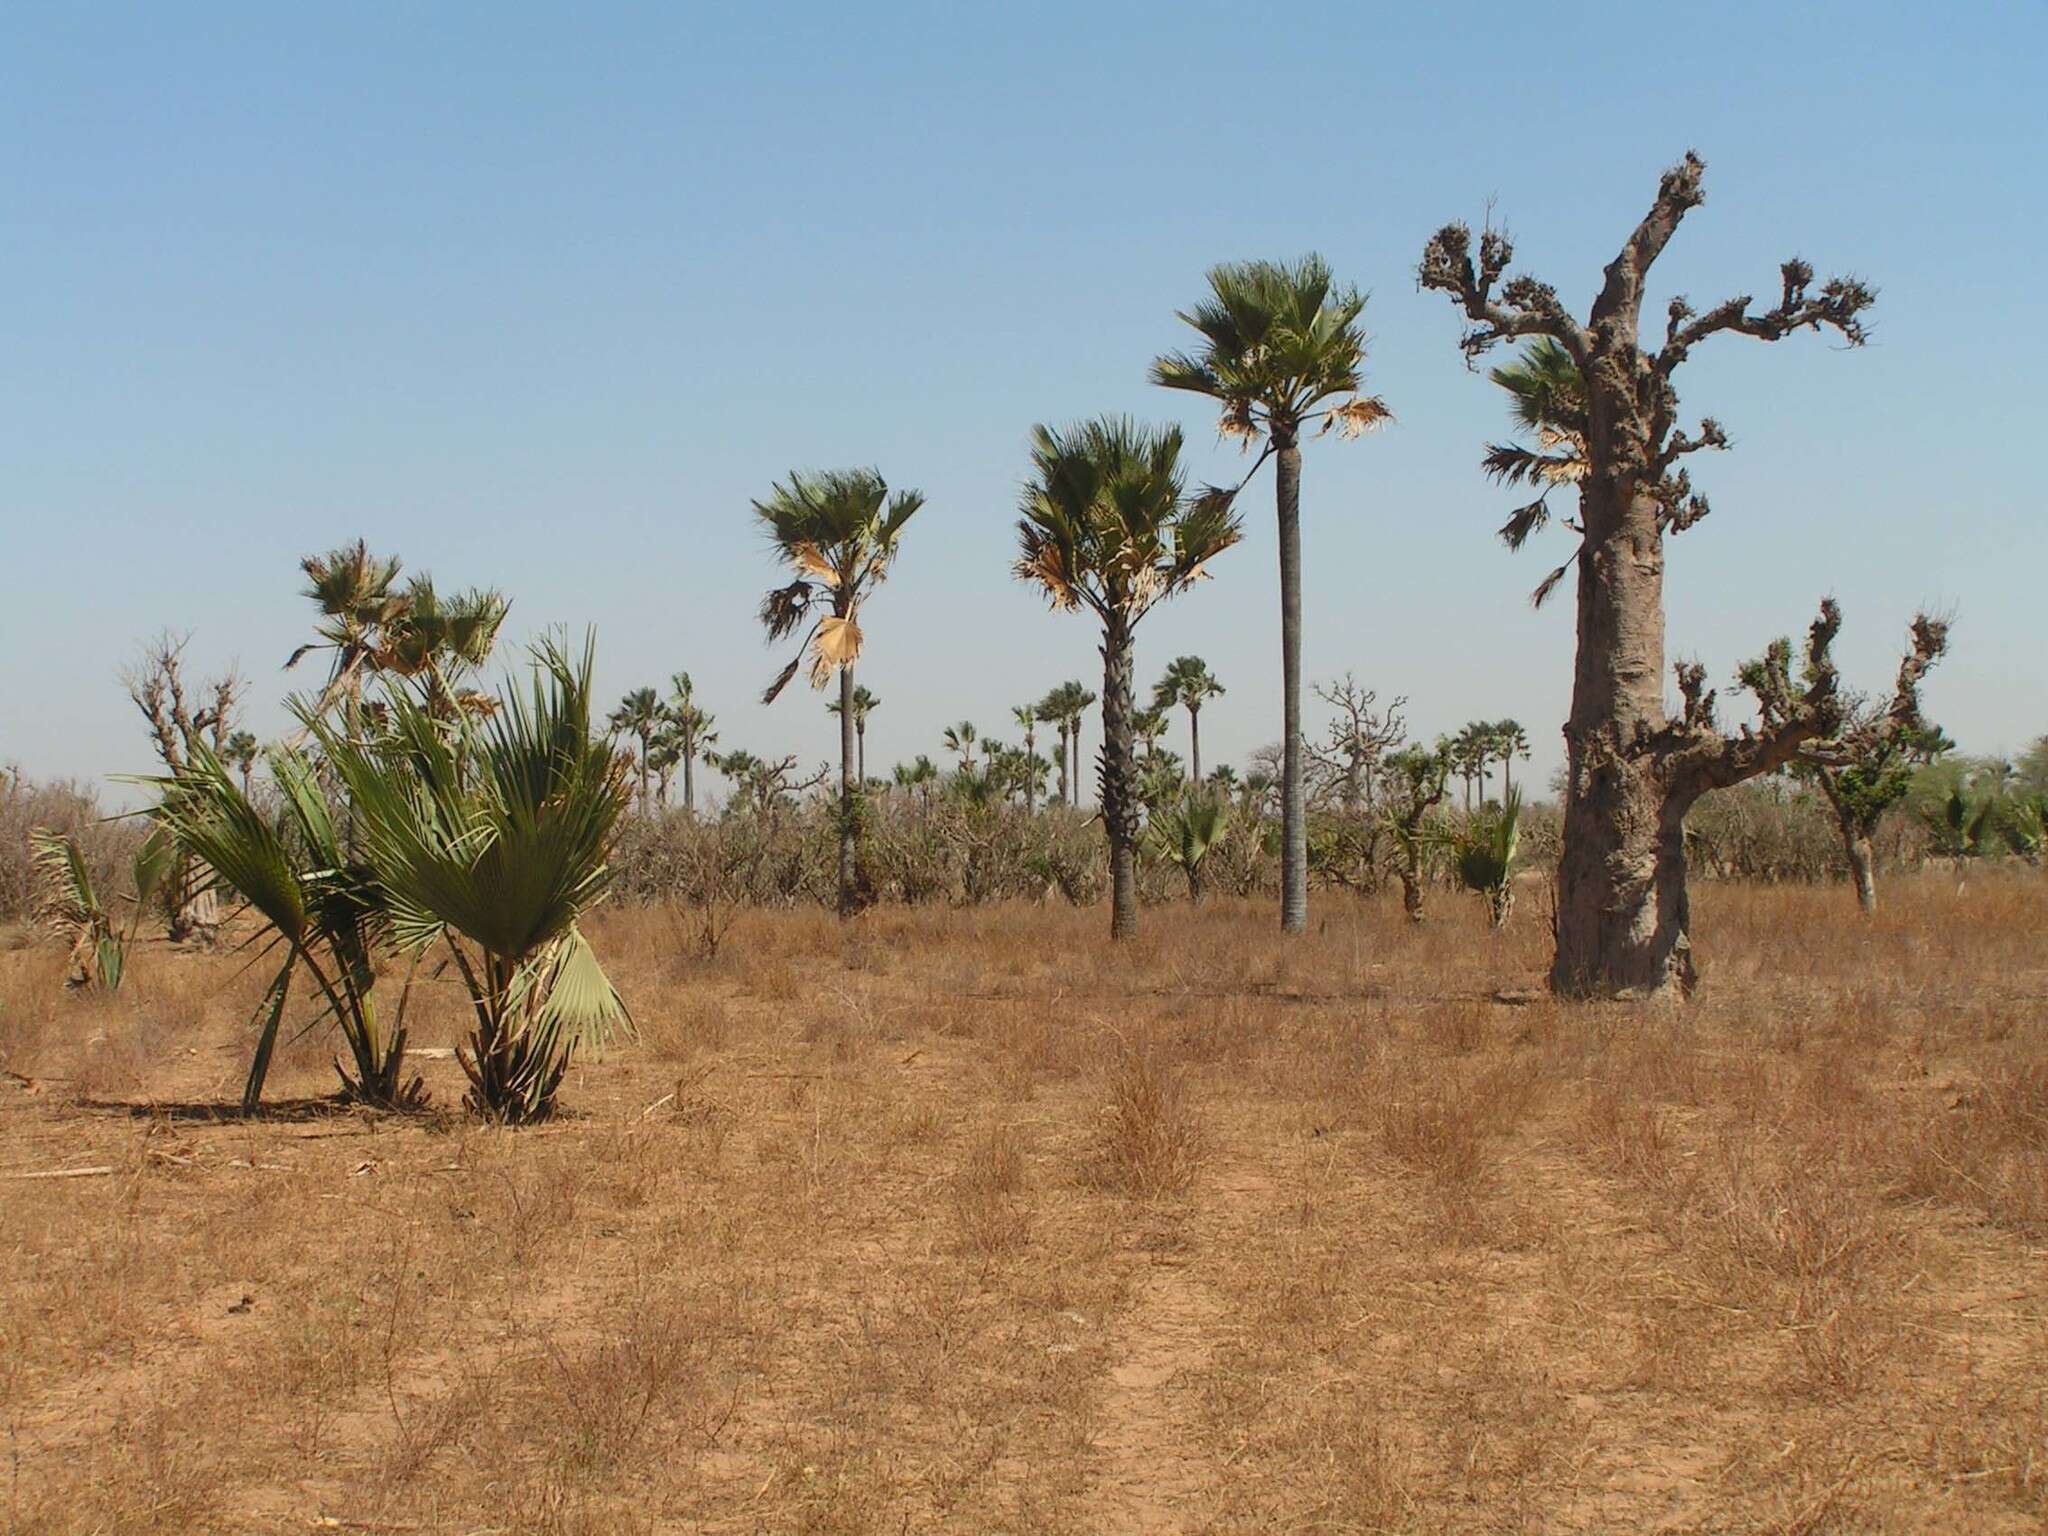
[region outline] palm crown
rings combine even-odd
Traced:
[[[1290,443],[1306,421],[1321,418],[1324,432],[1334,427],[1352,437],[1384,421],[1390,413],[1381,399],[1359,394],[1365,339],[1360,320],[1365,300],[1355,289],[1336,287],[1326,262],[1312,254],[1290,264],[1263,260],[1219,265],[1207,273],[1211,297],[1178,316],[1202,335],[1204,344],[1197,352],[1162,355],[1152,365],[1151,378],[1156,385],[1208,395],[1222,405],[1221,431],[1248,442],[1259,435]],[[1349,397],[1324,407],[1336,395]]]
[[[1157,603],[1203,578],[1206,563],[1242,537],[1229,493],[1210,489],[1188,498],[1179,464],[1183,438],[1178,428],[1146,429],[1120,418],[1105,418],[1060,430],[1041,425],[1034,428],[1032,457],[1035,474],[1021,497],[1016,575],[1039,586],[1057,609],[1085,607],[1132,624]]]
[[[807,659],[813,687],[822,688],[835,672],[858,661],[863,641],[857,618],[861,602],[886,576],[896,553],[902,527],[924,502],[921,493],[911,489],[891,494],[881,475],[871,469],[791,475],[752,506],[781,559],[795,574],[794,580],[767,593],[760,613],[771,643],[794,633],[819,603],[830,609],[812,624],[798,653],[764,692],[764,702],[773,702]]]
[[[1160,709],[1180,707],[1197,713],[1208,699],[1222,695],[1226,690],[1215,678],[1202,658],[1194,656],[1181,656],[1172,661],[1153,690],[1153,706]]]
[[[1516,550],[1551,521],[1546,499],[1555,487],[1578,485],[1588,471],[1588,426],[1584,382],[1568,351],[1557,341],[1539,338],[1510,363],[1490,370],[1490,379],[1509,393],[1511,415],[1519,430],[1535,441],[1535,448],[1513,443],[1489,445],[1481,464],[1499,484],[1540,488],[1536,500],[1514,510],[1499,532],[1503,541]],[[1533,593],[1533,604],[1540,606],[1571,567],[1569,560],[1546,577]],[[1567,519],[1567,526],[1577,530],[1577,523]]]

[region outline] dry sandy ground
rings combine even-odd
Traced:
[[[1546,944],[1535,902],[1497,939],[1474,908],[1443,898],[1420,931],[1389,905],[1322,899],[1310,937],[1284,943],[1265,908],[1151,909],[1139,942],[1111,951],[1100,913],[1037,909],[748,917],[710,959],[678,914],[613,912],[595,934],[640,1017],[643,1039],[571,1074],[561,1121],[511,1132],[466,1121],[452,1061],[423,1064],[441,1113],[406,1119],[333,1112],[322,1038],[285,1054],[267,1119],[233,1118],[257,977],[231,957],[143,952],[119,1001],[62,997],[55,953],[0,953],[0,1167],[0,1524],[12,1531],[739,1532],[2039,1531],[2048,1511],[2048,882],[2018,873],[1894,889],[1876,924],[1859,923],[1842,891],[1700,891],[1706,993],[1689,1009],[1646,1013],[1493,998],[1535,984]],[[451,1045],[461,1013],[442,989],[416,1039]]]

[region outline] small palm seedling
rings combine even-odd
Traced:
[[[553,641],[537,647],[529,689],[512,689],[489,717],[447,730],[410,697],[392,694],[390,731],[373,743],[354,742],[323,720],[308,721],[355,805],[367,859],[386,896],[394,942],[416,955],[444,943],[469,995],[476,1023],[457,1057],[470,1081],[469,1106],[485,1118],[518,1123],[546,1118],[576,1050],[596,1046],[631,1019],[577,924],[606,891],[608,859],[630,791],[625,770],[590,724],[591,646],[573,663]]]
[[[87,859],[77,838],[38,829],[30,834],[32,858],[45,886],[41,912],[46,922],[70,947],[71,967],[67,985],[117,991],[125,974],[127,954],[144,910],[169,875],[176,847],[160,829],[154,827],[135,855],[131,867],[133,885],[132,908],[125,926],[117,923],[113,912],[99,897]]]
[[[1188,795],[1172,808],[1154,816],[1147,829],[1154,854],[1179,869],[1187,881],[1191,904],[1200,905],[1204,898],[1203,868],[1210,853],[1227,838],[1230,826],[1229,811],[1220,799],[1205,795]]]
[[[1456,869],[1461,885],[1487,898],[1493,928],[1503,928],[1513,908],[1513,880],[1519,845],[1519,821],[1521,805],[1520,791],[1509,791],[1499,808],[1488,807],[1474,819],[1466,832],[1459,838],[1456,849]]]
[[[201,747],[175,775],[140,781],[159,790],[156,818],[207,871],[214,886],[242,899],[263,921],[268,950],[281,949],[284,956],[259,1005],[257,1040],[242,1099],[245,1114],[259,1104],[293,982],[302,972],[323,1002],[323,1015],[333,1018],[349,1052],[350,1066],[335,1062],[343,1099],[386,1108],[413,1108],[426,1101],[421,1079],[403,1080],[407,1034],[403,1020],[410,986],[402,993],[389,1029],[384,1028],[374,996],[377,954],[390,928],[383,890],[371,868],[348,852],[314,762],[299,748],[285,744],[269,751],[266,761],[279,794],[273,811],[255,805],[222,758]]]

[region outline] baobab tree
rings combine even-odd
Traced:
[[[1833,277],[1816,288],[1813,268],[1798,258],[1781,264],[1778,301],[1762,312],[1743,294],[1698,312],[1684,297],[1672,299],[1655,349],[1642,346],[1641,313],[1650,270],[1688,212],[1703,202],[1703,162],[1690,153],[1663,178],[1650,208],[1611,262],[1584,321],[1570,312],[1553,287],[1527,275],[1508,275],[1515,251],[1505,232],[1448,224],[1429,241],[1418,269],[1421,287],[1446,293],[1470,323],[1460,342],[1469,361],[1502,342],[1540,337],[1562,351],[1583,466],[1571,481],[1579,496],[1577,571],[1577,649],[1571,714],[1564,731],[1568,760],[1551,986],[1570,995],[1658,995],[1694,985],[1683,833],[1684,816],[1702,794],[1786,766],[1809,743],[1833,737],[1842,722],[1837,680],[1829,654],[1841,617],[1829,600],[1809,633],[1803,689],[1790,680],[1790,646],[1779,645],[1742,674],[1764,714],[1761,726],[1729,736],[1716,725],[1702,668],[1684,663],[1677,670],[1683,710],[1675,720],[1664,711],[1664,541],[1696,525],[1709,511],[1681,463],[1689,454],[1728,447],[1726,432],[1711,417],[1681,428],[1675,374],[1696,347],[1722,333],[1773,342],[1802,331],[1833,330],[1852,346],[1862,344],[1874,290],[1854,277]],[[1513,544],[1548,518],[1541,499],[1502,530]]]
[[[1844,707],[1845,724],[1833,742],[1809,743],[1795,762],[1794,772],[1818,785],[1834,813],[1862,912],[1873,915],[1877,908],[1872,841],[1883,815],[1908,794],[1915,770],[1954,745],[1922,712],[1918,686],[1948,646],[1948,622],[1922,615],[1913,622],[1911,648],[1900,666],[1893,696],[1885,706],[1853,701]]]
[[[1197,656],[1181,656],[1172,661],[1153,690],[1152,706],[1156,710],[1180,707],[1188,713],[1190,734],[1190,783],[1200,784],[1201,764],[1199,734],[1199,714],[1207,700],[1222,695],[1226,690],[1210,671],[1205,661]]]
[[[1391,415],[1381,399],[1361,393],[1365,337],[1361,319],[1365,296],[1335,284],[1328,265],[1314,254],[1292,264],[1258,261],[1217,266],[1208,273],[1210,296],[1178,316],[1203,337],[1198,351],[1159,357],[1150,370],[1155,385],[1207,395],[1221,406],[1220,429],[1247,445],[1264,440],[1255,471],[1268,455],[1275,458],[1281,601],[1283,712],[1281,921],[1285,932],[1304,932],[1307,921],[1307,843],[1304,748],[1301,722],[1300,443],[1304,427],[1320,422],[1317,436],[1336,427],[1342,437],[1358,436]]]
[[[839,682],[840,756],[838,911],[849,917],[858,906],[856,875],[861,830],[856,772],[855,668],[864,647],[859,612],[867,597],[886,579],[897,555],[903,527],[924,503],[920,491],[892,492],[877,470],[867,469],[791,475],[752,506],[779,559],[793,574],[793,580],[767,593],[760,615],[771,644],[794,633],[817,606],[828,610],[810,624],[796,655],[763,693],[763,703],[772,703],[806,662],[813,687],[822,690],[836,674]]]
[[[1376,769],[1384,755],[1398,746],[1405,738],[1404,697],[1396,697],[1383,713],[1377,707],[1376,691],[1363,688],[1350,672],[1338,683],[1314,685],[1315,694],[1338,711],[1327,727],[1325,744],[1309,748],[1323,775],[1337,778],[1342,807],[1351,813],[1370,806]]]
[[[1100,797],[1110,853],[1113,939],[1135,935],[1138,922],[1135,855],[1141,828],[1140,788],[1133,747],[1133,636],[1136,625],[1159,603],[1185,591],[1204,576],[1207,563],[1242,537],[1227,492],[1211,491],[1189,497],[1180,460],[1183,438],[1178,428],[1146,429],[1122,419],[1104,418],[1060,431],[1041,425],[1033,431],[1033,475],[1022,496],[1016,576],[1039,587],[1057,610],[1089,609],[1101,623],[1104,672]]]

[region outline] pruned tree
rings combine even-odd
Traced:
[[[1910,791],[1915,771],[1953,745],[1923,714],[1919,691],[1921,680],[1948,649],[1948,623],[1922,614],[1911,625],[1911,649],[1901,663],[1893,696],[1884,706],[1853,700],[1844,705],[1844,725],[1833,741],[1809,743],[1793,765],[1795,772],[1819,786],[1836,818],[1861,909],[1867,914],[1877,911],[1873,842],[1880,820]]]
[[[1432,813],[1444,798],[1453,761],[1450,743],[1441,737],[1432,749],[1413,744],[1390,755],[1384,763],[1386,822],[1400,858],[1398,869],[1403,888],[1404,909],[1412,922],[1420,923],[1424,916],[1424,890],[1429,858],[1443,839],[1431,823]]]
[[[1684,815],[1703,793],[1785,766],[1809,743],[1830,738],[1842,723],[1829,649],[1840,620],[1827,602],[1809,637],[1807,687],[1791,686],[1788,649],[1778,646],[1749,679],[1763,685],[1766,716],[1759,728],[1727,736],[1715,724],[1699,667],[1679,667],[1683,712],[1675,720],[1665,713],[1663,571],[1665,539],[1695,526],[1709,511],[1683,463],[1694,452],[1728,447],[1726,432],[1712,417],[1682,428],[1675,375],[1696,347],[1724,333],[1773,342],[1803,331],[1831,330],[1860,346],[1874,290],[1853,276],[1816,284],[1813,268],[1798,258],[1782,264],[1777,301],[1760,311],[1746,293],[1698,311],[1682,297],[1670,301],[1661,337],[1645,347],[1640,321],[1650,271],[1688,212],[1703,202],[1703,162],[1691,153],[1665,174],[1650,208],[1611,261],[1585,320],[1570,312],[1552,285],[1509,271],[1515,251],[1505,232],[1448,224],[1428,242],[1418,272],[1421,287],[1446,293],[1469,322],[1460,346],[1474,360],[1499,343],[1544,338],[1562,350],[1578,392],[1583,469],[1577,472],[1580,547],[1565,569],[1577,571],[1577,649],[1572,706],[1565,733],[1568,760],[1552,987],[1572,995],[1651,995],[1690,988],[1694,982],[1683,834]],[[1506,529],[1512,543],[1539,528],[1547,513],[1525,509]]]
[[[190,637],[165,631],[144,647],[141,657],[122,676],[129,696],[146,721],[157,757],[169,772],[177,775],[203,750],[219,757],[226,754],[246,683],[234,666],[215,677],[188,685],[183,656]],[[221,927],[220,903],[210,881],[181,845],[163,884],[169,911],[168,937],[175,943],[194,939],[210,944]]]
[[[1371,809],[1376,771],[1381,759],[1405,738],[1405,697],[1396,697],[1383,712],[1377,706],[1377,692],[1360,686],[1351,672],[1338,682],[1314,685],[1314,693],[1337,712],[1326,728],[1325,742],[1308,747],[1312,760],[1337,786],[1340,803],[1347,812]]]

